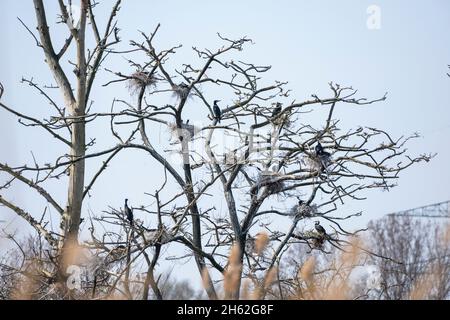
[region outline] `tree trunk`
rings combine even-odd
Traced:
[[[62,248],[62,261],[61,268],[62,274],[65,274],[68,266],[77,263],[77,257],[78,237],[81,215],[83,199],[85,172],[86,134],[86,125],[83,117],[85,116],[87,100],[86,92],[87,82],[87,68],[85,52],[85,36],[88,5],[88,0],[81,0],[81,10],[78,30],[72,30],[76,41],[77,51],[77,65],[76,69],[77,81],[76,100],[69,108],[71,116],[80,120],[74,120],[71,125],[71,147],[70,154],[72,163],[69,168],[69,180],[66,211],[62,220],[62,229],[64,237]]]
[[[183,163],[183,167],[185,175],[186,186],[185,190],[186,196],[190,205],[190,209],[192,217],[193,243],[198,249],[202,250],[201,229],[200,214],[195,197],[193,186],[190,164],[189,157],[189,150],[188,141],[181,136],[182,151]],[[203,279],[205,290],[210,300],[217,300],[217,294],[216,294],[212,280],[208,278],[209,279]],[[206,266],[204,259],[201,255],[195,253],[195,260],[201,276],[204,277],[205,273],[204,273]],[[183,130],[182,129],[180,124],[178,124],[179,131]]]

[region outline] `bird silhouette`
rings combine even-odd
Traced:
[[[328,166],[330,163],[331,158],[331,154],[328,152],[326,152],[320,142],[319,141],[315,147],[315,150],[316,156],[320,159],[322,170],[325,170]]]
[[[125,199],[125,207],[124,205],[126,217],[127,219],[130,223],[130,225],[133,225],[133,221],[134,217],[133,216],[133,212],[128,205],[128,199]]]
[[[320,157],[329,157],[332,155],[328,152],[326,152],[320,142],[318,142],[315,148],[316,155]]]
[[[320,169],[326,173],[328,178],[329,173],[327,168],[329,167],[332,161],[330,152],[323,151],[325,150],[319,141],[315,147],[315,149],[316,155],[320,161],[321,168]],[[339,197],[342,204],[344,204],[344,203],[339,193],[339,191],[332,180],[328,180],[335,189]]]
[[[220,102],[220,100],[214,100],[213,107],[214,117],[218,122],[219,124],[221,121],[222,113],[220,108],[217,104],[217,102]]]
[[[278,103],[277,101],[276,106],[273,111],[272,114],[272,118],[276,117],[281,111],[282,109],[282,105],[279,101]]]
[[[325,229],[321,226],[319,221],[315,221],[315,228],[318,233],[323,236],[324,235],[326,235],[326,233]]]

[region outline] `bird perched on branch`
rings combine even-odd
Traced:
[[[330,157],[331,155],[330,153],[326,152],[320,142],[318,142],[315,148],[316,155],[320,157],[327,156],[325,157]]]
[[[320,160],[322,166],[322,170],[326,169],[330,163],[331,155],[329,152],[326,152],[320,142],[318,142],[315,148],[316,155]]]
[[[320,169],[326,173],[328,179],[329,173],[328,167],[330,166],[330,165],[332,161],[331,154],[328,152],[324,151],[324,149],[320,142],[319,141],[315,147],[316,158],[317,157],[319,161],[315,161],[319,163],[321,168]],[[339,193],[339,189],[337,188],[332,180],[328,180],[335,189],[338,196],[342,204],[344,203]],[[320,174],[322,173],[321,171]]]
[[[214,100],[213,105],[214,118],[220,123],[221,121],[222,113],[220,108],[217,104],[217,102],[220,102],[220,100]]]
[[[315,221],[315,228],[318,233],[322,236],[326,235],[326,233],[325,229],[321,226],[319,221]]]
[[[132,209],[128,206],[128,199],[125,199],[125,207],[124,205],[126,217],[127,219],[130,223],[130,225],[133,225],[133,219],[134,221],[133,213]]]
[[[272,118],[276,117],[282,110],[282,105],[279,101],[278,103],[277,101],[276,106],[272,112]]]

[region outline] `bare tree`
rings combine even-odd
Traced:
[[[449,230],[447,225],[403,215],[392,215],[370,223],[368,231],[364,233],[364,237],[355,238],[345,245],[338,247],[331,247],[328,254],[318,252],[312,255],[307,246],[293,245],[287,253],[276,279],[267,290],[267,296],[274,299],[353,299],[388,300],[421,299],[443,300],[449,298],[450,279],[449,242]]]
[[[25,126],[36,126],[42,128],[68,148],[68,153],[56,159],[53,165],[44,166],[38,165],[32,168],[27,165],[16,167],[12,167],[2,163],[0,169],[16,180],[26,184],[32,188],[51,204],[61,217],[61,231],[57,236],[44,228],[42,221],[37,221],[32,215],[7,199],[0,197],[0,202],[26,220],[47,240],[54,250],[61,250],[61,271],[60,276],[64,278],[66,266],[71,264],[70,260],[71,254],[63,254],[77,243],[83,199],[86,195],[85,184],[85,159],[93,155],[86,156],[86,150],[91,146],[86,141],[85,127],[87,122],[83,119],[88,112],[87,108],[96,75],[110,47],[119,42],[116,25],[114,18],[118,10],[121,1],[117,1],[112,10],[109,20],[102,33],[98,27],[93,12],[94,3],[88,0],[80,0],[80,12],[73,12],[74,6],[65,4],[63,0],[59,1],[61,22],[67,25],[68,32],[67,39],[60,49],[56,49],[47,20],[46,9],[42,0],[33,0],[38,33],[37,37],[30,29],[23,24],[34,38],[38,47],[42,49],[45,56],[45,61],[49,67],[63,100],[62,104],[57,103],[46,90],[32,80],[22,79],[45,97],[55,109],[58,119],[42,120],[16,112],[2,102],[0,106],[5,110],[26,121]],[[65,206],[58,203],[41,185],[47,180],[61,176],[65,171],[69,176],[67,188],[67,200]],[[75,46],[76,58],[73,64],[76,78],[71,84],[68,71],[63,68],[62,60],[69,51],[70,46]],[[87,22],[92,26],[92,33],[95,39],[95,46],[89,50],[86,44]],[[36,173],[35,179],[26,176],[32,173]],[[74,16],[79,14],[79,21],[75,21]]]
[[[342,131],[334,112],[339,105],[362,107],[385,100],[386,96],[371,100],[359,97],[353,88],[330,83],[330,97],[313,96],[307,101],[298,101],[292,98],[285,82],[268,83],[263,77],[272,67],[239,61],[238,55],[251,40],[246,37],[231,39],[218,35],[224,46],[214,50],[193,48],[197,58],[178,66],[171,65],[170,59],[182,45],[160,50],[154,45],[160,25],[150,34],[142,32],[140,40],[130,42],[131,48],[112,49],[120,40],[115,18],[121,2],[115,4],[102,34],[94,17],[95,2],[81,0],[80,20],[75,24],[71,7],[60,1],[61,19],[69,28],[68,38],[60,51],[55,51],[42,0],[34,0],[39,37],[33,36],[42,50],[64,101],[60,107],[46,91],[31,80],[24,80],[50,101],[56,112],[49,120],[42,120],[18,112],[0,100],[2,109],[26,120],[23,124],[42,128],[67,147],[69,152],[55,159],[53,164],[44,165],[36,163],[19,166],[0,163],[0,169],[8,178],[1,189],[6,189],[14,183],[24,183],[36,191],[60,214],[61,230],[49,230],[43,220],[2,196],[0,202],[26,220],[49,243],[62,284],[67,279],[67,266],[80,264],[78,260],[80,247],[97,260],[95,271],[87,280],[92,297],[105,298],[120,294],[127,298],[149,298],[149,289],[158,300],[163,296],[155,269],[161,257],[162,248],[177,244],[183,246],[190,254],[170,257],[181,261],[193,255],[209,299],[218,299],[221,280],[210,275],[211,268],[226,276],[232,274],[233,285],[224,291],[227,298],[239,299],[242,286],[241,279],[270,279],[280,262],[283,254],[292,243],[304,243],[312,249],[322,249],[326,243],[339,248],[346,241],[340,237],[359,233],[345,230],[339,223],[362,213],[334,214],[345,201],[363,200],[363,192],[368,189],[391,189],[401,172],[416,163],[430,160],[430,155],[406,156],[405,144],[417,135],[394,138],[381,129],[364,127]],[[125,208],[107,208],[90,221],[91,239],[77,246],[83,200],[117,154],[130,149],[140,150],[157,164],[165,176],[164,183],[151,185],[147,192],[152,204],[130,207],[128,216],[124,215]],[[127,55],[129,70],[104,69],[113,77],[105,86],[127,85],[131,92],[130,101],[111,98],[112,106],[108,112],[90,112],[89,103],[96,75],[107,55]],[[94,151],[95,141],[86,142],[85,125],[100,119],[110,119],[111,147]],[[43,186],[44,182],[61,177],[64,173],[69,173],[67,205],[60,205]],[[75,82],[71,83],[60,62],[73,44],[76,48]],[[100,160],[107,156],[89,182],[85,181],[86,161]],[[299,220],[321,220],[325,225],[303,231],[297,228]],[[152,217],[158,227],[152,228],[132,216],[140,212]],[[89,50],[85,47],[88,21],[96,44]],[[262,231],[268,234],[266,250],[256,250]],[[162,130],[168,143],[158,142],[151,133]],[[276,219],[290,225],[287,229],[272,221]],[[226,204],[224,210],[218,210],[219,200]],[[145,261],[145,270],[138,269],[141,261]],[[217,94],[227,98],[218,102]],[[189,123],[194,117],[199,123]]]
[[[380,298],[385,299],[390,299],[394,300],[418,297],[422,299],[436,299],[440,300],[449,298],[450,288],[450,243],[448,237],[448,226],[439,224],[429,220],[425,222],[419,218],[404,216],[389,216],[381,220],[373,221],[369,226],[373,250],[383,255],[391,257],[396,260],[373,260],[374,264],[378,267],[380,274]]]

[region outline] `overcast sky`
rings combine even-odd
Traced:
[[[367,194],[369,200],[349,204],[347,208],[353,212],[363,210],[365,215],[352,221],[353,227],[363,226],[370,220],[391,212],[443,201],[450,199],[450,104],[450,78],[446,75],[450,61],[450,2],[446,0],[414,1],[399,0],[373,1],[355,0],[339,1],[140,1],[125,1],[119,14],[119,25],[124,41],[120,48],[127,48],[128,40],[139,38],[138,30],[149,32],[160,22],[162,27],[155,43],[161,48],[184,44],[172,63],[180,65],[195,57],[190,47],[217,48],[219,44],[216,31],[231,38],[246,35],[255,42],[239,55],[239,59],[272,66],[268,79],[289,81],[288,86],[297,100],[307,99],[313,94],[327,95],[330,81],[358,89],[360,96],[376,99],[388,92],[388,100],[366,107],[339,106],[335,115],[348,127],[371,126],[384,129],[397,137],[417,132],[424,136],[408,145],[411,155],[423,153],[439,153],[430,163],[417,165],[402,174],[397,187],[389,192],[376,191]],[[6,88],[5,101],[19,110],[39,115],[48,105],[28,87],[19,83],[23,76],[45,83],[52,82],[41,52],[25,29],[18,23],[17,16],[31,26],[35,25],[32,1],[2,0],[0,4],[0,80]],[[145,198],[143,192],[155,173],[152,161],[135,163],[132,155],[118,160],[111,174],[101,180],[95,190],[95,196],[84,205],[84,210],[105,210],[107,205],[122,206],[124,187],[136,203]],[[30,150],[44,163],[46,156],[58,150],[47,136],[38,130],[25,130],[17,124],[17,120],[0,109],[0,161],[19,165],[31,160]],[[113,97],[129,95],[127,88],[115,87],[95,89],[93,97],[95,111],[109,110]],[[380,9],[380,29],[369,29],[367,8],[376,4]],[[17,202],[31,207],[34,202],[27,189],[17,189],[10,196]],[[103,1],[97,12],[97,17],[106,16],[113,1]],[[56,21],[56,1],[45,1],[49,6],[49,21]],[[55,28],[51,30],[60,42],[65,35],[66,29],[62,26]],[[90,127],[87,135],[102,137],[106,135],[101,128]],[[0,207],[0,220],[11,220],[13,216],[6,208]],[[57,187],[54,192],[63,200],[66,191]],[[124,61],[115,60],[114,68],[125,67]],[[109,75],[101,74],[99,87]],[[138,180],[143,170],[148,173]],[[14,226],[18,225],[15,217]]]

